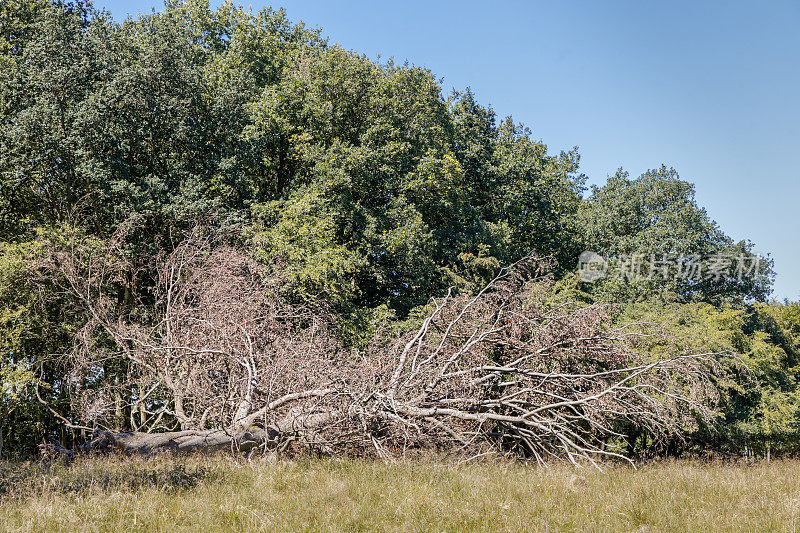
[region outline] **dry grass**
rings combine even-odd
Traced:
[[[204,459],[198,457],[177,460],[96,460],[78,462],[70,467],[0,464],[0,526],[7,531],[53,530],[70,531],[231,531],[278,530],[282,531],[357,530],[467,531],[793,531],[800,528],[800,462],[785,461],[754,465],[714,465],[684,462],[647,464],[637,471],[619,466],[602,473],[559,466],[548,469],[508,462],[461,465],[430,460],[389,464],[352,460],[245,464],[224,458]]]

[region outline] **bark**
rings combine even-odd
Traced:
[[[254,428],[250,430],[233,433],[222,429],[199,431],[181,431],[158,433],[101,431],[96,433],[94,438],[81,447],[81,451],[108,452],[116,450],[129,454],[150,454],[164,451],[173,452],[191,452],[195,451],[212,452],[231,449],[247,451],[264,444],[269,439],[269,433],[262,428]]]
[[[279,423],[265,428],[254,425],[248,428],[232,429],[186,430],[159,433],[137,432],[115,432],[107,430],[96,430],[90,440],[81,445],[77,453],[102,453],[121,452],[128,455],[148,455],[164,452],[180,453],[195,452],[210,453],[229,450],[243,452],[248,452],[256,448],[275,448],[286,442],[301,439],[311,442],[315,439],[315,430],[323,425],[331,423],[341,417],[340,412],[332,411],[287,418]],[[42,446],[42,457],[61,457],[71,460],[76,456],[76,452],[65,448],[57,442]]]

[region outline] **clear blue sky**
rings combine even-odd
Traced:
[[[663,163],[676,168],[683,179],[696,183],[698,200],[731,237],[752,240],[758,252],[772,254],[778,274],[774,296],[800,299],[800,135],[800,6],[796,0],[757,2],[672,1],[560,2],[513,1],[487,2],[429,0],[396,2],[311,0],[251,2],[255,10],[265,5],[286,8],[289,18],[322,28],[331,41],[366,54],[427,66],[444,79],[444,89],[472,87],[480,101],[526,125],[554,151],[579,146],[583,171],[592,183],[600,184],[621,165],[634,176]],[[161,8],[161,0],[94,0],[120,20],[129,15]]]

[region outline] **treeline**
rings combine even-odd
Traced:
[[[164,11],[118,22],[86,1],[6,0],[0,6],[0,428],[4,454],[30,454],[43,439],[58,438],[68,446],[87,437],[63,424],[88,418],[77,412],[71,390],[105,390],[102,384],[126,382],[136,367],[119,356],[119,340],[86,326],[90,314],[57,262],[69,250],[114,250],[119,264],[102,289],[124,320],[152,321],[161,304],[157,264],[200,231],[280,274],[282,297],[296,304],[324,307],[336,319],[331,327],[339,343],[358,356],[381,329],[405,330],[419,325],[431,296],[475,293],[505,266],[530,253],[546,259],[554,278],[553,301],[568,296],[588,304],[609,303],[615,326],[631,323],[661,324],[661,334],[642,338],[639,348],[655,356],[676,350],[718,352],[728,376],[719,383],[718,423],[698,425],[670,443],[667,454],[704,450],[795,452],[798,440],[800,304],[768,302],[773,274],[770,260],[754,256],[752,243],[732,241],[694,200],[694,187],[663,166],[634,179],[621,170],[602,187],[586,188],[577,150],[553,154],[523,126],[508,118],[500,120],[468,90],[445,94],[435,75],[425,68],[372,60],[329,43],[318,30],[290,22],[282,10],[249,11],[227,2],[213,11],[204,0],[168,1]],[[102,399],[115,408],[110,424],[126,430],[137,391]],[[579,256],[587,249],[604,257],[603,276],[589,283],[576,274]],[[634,423],[625,428],[632,454],[662,453]],[[108,355],[77,371],[63,363],[80,345]]]

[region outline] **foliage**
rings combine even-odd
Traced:
[[[72,297],[40,268],[51,248],[65,246],[70,234],[55,227],[47,231],[39,231],[32,240],[19,243],[0,243],[0,355],[0,423],[6,447],[17,452],[30,452],[44,432],[51,432],[58,427],[56,422],[46,415],[47,411],[37,400],[34,386],[40,389],[39,394],[49,400],[52,406],[58,408],[66,399],[61,383],[62,371],[54,364],[52,356],[68,350],[72,343],[79,324],[84,320]]]
[[[626,301],[650,297],[658,293],[671,292],[685,300],[736,304],[745,300],[763,301],[769,294],[773,277],[772,262],[769,258],[759,259],[757,271],[740,276],[735,275],[711,276],[705,271],[699,276],[681,275],[673,265],[665,275],[649,275],[658,272],[668,263],[682,258],[725,261],[730,261],[729,268],[734,269],[737,260],[750,266],[755,259],[752,243],[745,241],[736,243],[722,231],[695,199],[693,185],[680,179],[676,171],[663,167],[649,171],[632,181],[621,168],[603,187],[594,186],[588,200],[582,204],[580,216],[587,248],[610,258],[639,258],[642,276],[620,277],[603,281],[589,288],[600,299],[607,301]]]
[[[478,105],[470,91],[443,101],[439,85],[429,70],[377,63],[333,47],[323,53],[303,58],[281,83],[267,90],[255,106],[256,126],[248,131],[260,143],[275,142],[276,200],[255,210],[263,230],[256,234],[255,244],[267,258],[281,258],[289,263],[296,292],[301,298],[323,295],[347,314],[355,307],[375,308],[384,304],[401,316],[451,285],[467,291],[479,288],[498,268],[530,252],[557,256],[561,268],[571,263],[577,249],[574,215],[580,202],[581,180],[575,176],[577,154],[547,155],[545,146],[531,140],[529,131],[508,121],[496,127],[493,112]]]
[[[715,307],[707,303],[680,304],[673,302],[652,301],[629,305],[620,316],[619,322],[650,322],[669,332],[670,337],[657,336],[641,342],[641,347],[657,357],[667,350],[679,350],[686,353],[714,352],[728,354],[722,361],[730,368],[727,377],[719,383],[723,396],[720,410],[721,424],[694,435],[694,445],[702,447],[720,447],[733,451],[748,449],[763,454],[769,447],[773,453],[796,452],[800,426],[797,422],[800,414],[800,389],[798,381],[800,315],[798,303],[759,303],[742,310],[729,306]]]

